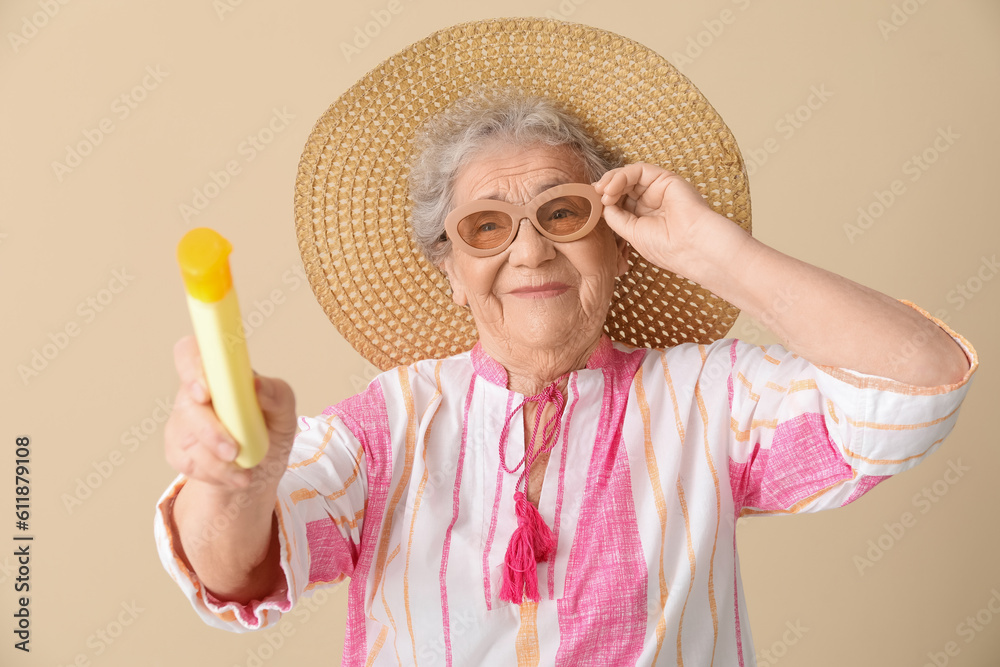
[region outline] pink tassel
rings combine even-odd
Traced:
[[[534,561],[539,562],[545,561],[554,550],[556,545],[556,538],[553,532],[546,524],[535,506],[529,502],[523,492],[516,492],[515,497],[515,503],[516,513],[519,519],[519,525],[524,520],[526,526],[532,539],[532,549],[534,553]]]
[[[514,494],[515,500],[515,509],[518,519],[518,527],[513,534],[505,555],[503,579],[500,595],[501,600],[521,604],[524,595],[536,602],[540,600],[538,589],[536,562],[544,561],[555,551],[556,537],[544,521],[537,510],[527,499],[523,492],[518,491]]]
[[[538,600],[537,583],[537,579],[530,539],[524,526],[519,526],[515,531],[508,546],[505,557],[503,579],[499,599],[518,604],[522,601],[526,583],[529,590],[528,594],[531,598],[532,585],[534,582],[534,599]]]

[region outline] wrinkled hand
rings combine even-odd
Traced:
[[[181,382],[174,406],[165,428],[165,456],[171,466],[188,477],[210,484],[222,493],[230,493],[249,488],[258,493],[269,487],[274,488],[285,471],[296,431],[295,396],[287,383],[277,378],[255,376],[255,389],[269,435],[269,447],[265,457],[255,468],[243,469],[234,462],[238,452],[236,443],[216,415],[211,402],[195,336],[186,336],[176,343],[174,349],[175,365]]]
[[[647,260],[662,268],[680,273],[683,257],[693,249],[701,225],[710,216],[723,217],[713,211],[700,194],[682,177],[658,166],[646,163],[634,163],[609,171],[593,184],[602,197],[605,206],[604,217],[610,227]]]

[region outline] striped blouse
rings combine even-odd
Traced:
[[[179,476],[158,501],[154,532],[162,563],[207,624],[240,633],[273,625],[305,595],[350,577],[343,665],[755,665],[755,659],[736,550],[736,520],[743,515],[810,512],[847,505],[889,476],[912,467],[936,450],[952,428],[978,362],[976,352],[965,339],[913,303],[903,301],[946,330],[964,349],[972,366],[960,383],[928,388],[811,363],[777,345],[759,346],[728,338],[709,345],[683,344],[665,350],[633,349],[604,337],[584,368],[569,374],[559,433],[546,467],[537,510],[556,537],[555,551],[537,565],[538,600],[512,604],[499,597],[506,548],[517,525],[512,489],[520,473],[506,473],[497,448],[506,418],[524,397],[506,389],[506,371],[478,347],[453,357],[423,361],[380,374],[365,391],[310,417],[303,417],[276,505],[285,585],[268,598],[244,605],[215,598],[175,554],[169,520],[172,502],[186,478]],[[505,454],[509,468],[524,452],[523,428],[511,428]]]

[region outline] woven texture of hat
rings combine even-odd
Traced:
[[[479,337],[470,311],[452,303],[446,277],[424,257],[410,237],[406,166],[414,134],[425,119],[449,106],[473,85],[514,86],[552,99],[579,118],[598,144],[629,162],[648,162],[676,172],[692,183],[714,209],[750,232],[750,197],[744,165],[733,135],[703,95],[664,58],[641,44],[610,32],[583,25],[546,19],[479,20],[439,31],[385,60],[342,95],[317,122],[300,159],[295,196],[296,231],[305,269],[318,302],[343,336],[366,358],[381,370],[427,358],[441,358],[470,349]],[[605,327],[612,339],[637,347],[663,348],[686,342],[709,343],[726,335],[740,310],[697,284],[652,265],[632,251],[629,271],[618,280]]]

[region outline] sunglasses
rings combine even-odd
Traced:
[[[567,242],[580,239],[594,229],[603,211],[601,196],[592,185],[584,183],[569,183],[555,186],[540,193],[523,207],[498,200],[475,200],[458,207],[449,213],[445,221],[446,234],[455,246],[471,256],[485,257],[499,254],[512,243],[517,234],[522,219],[527,218],[541,235],[555,242]]]

